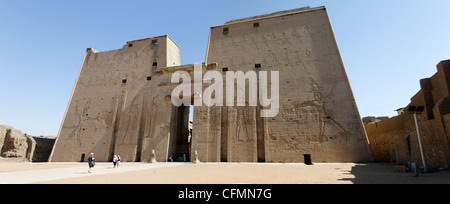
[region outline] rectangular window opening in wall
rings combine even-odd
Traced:
[[[255,22],[257,23],[253,23],[253,27],[257,28],[258,27],[260,26],[259,22]]]
[[[147,78],[147,81],[149,81],[153,78],[151,76],[147,76],[146,80]]]
[[[223,28],[223,34],[228,34],[229,32],[229,28]]]
[[[122,82],[123,85],[127,83],[127,79],[123,79]]]
[[[156,40],[152,40],[151,44],[154,45],[158,45],[158,41]]]
[[[155,67],[157,67],[157,62],[153,62],[152,66]]]
[[[133,47],[133,45],[134,44],[130,43],[129,42],[128,47],[132,48],[130,47]]]
[[[255,69],[261,69],[261,64],[255,64]]]
[[[228,67],[224,67],[222,70],[222,72],[226,72],[229,71]]]

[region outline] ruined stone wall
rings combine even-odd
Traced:
[[[13,128],[9,126],[0,126],[0,131],[2,142],[0,148],[0,155],[1,157],[12,158],[22,158],[26,159],[28,154],[31,151],[29,147],[31,146],[31,139],[24,134],[19,130]]]
[[[6,158],[20,158],[24,160],[36,162],[44,162],[48,161],[49,156],[53,147],[54,139],[53,137],[38,137],[30,136],[21,132],[22,131],[12,128],[14,127],[4,125],[0,125],[0,156]]]
[[[0,126],[0,152],[2,148],[5,141],[5,137],[6,135],[7,129],[11,129],[12,128],[11,126],[1,125]]]
[[[218,63],[217,71],[256,71],[280,71],[280,107],[278,117],[261,119],[258,114],[263,107],[203,107],[195,109],[194,137],[198,140],[193,144],[193,149],[197,149],[201,161],[254,162],[258,161],[275,162],[302,162],[302,155],[311,154],[313,162],[347,162],[370,161],[365,135],[359,115],[325,8],[312,8],[232,21],[224,25],[211,28],[206,61]]]

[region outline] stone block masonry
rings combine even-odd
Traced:
[[[400,164],[409,166],[411,162],[416,162],[417,165],[423,166],[419,145],[419,142],[414,120],[414,116],[407,111],[410,105],[419,106],[425,106],[424,112],[418,115],[418,124],[422,142],[425,162],[427,166],[427,170],[437,170],[450,167],[450,82],[450,60],[443,60],[437,66],[437,73],[431,77],[420,80],[421,90],[411,98],[411,102],[399,115],[390,119],[379,122],[366,125],[367,132],[376,161]]]
[[[202,76],[196,82],[194,64],[181,65],[178,45],[168,35],[127,42],[122,49],[102,52],[89,48],[86,52],[50,161],[85,161],[90,153],[94,151],[97,161],[110,161],[117,153],[125,161],[136,161],[149,162],[154,154],[158,162],[165,162],[171,156],[176,161],[188,160],[206,162],[306,162],[366,162],[371,161],[367,139],[325,7],[297,9],[230,21],[223,25],[211,27],[205,62],[200,64]],[[261,111],[268,108],[261,105],[251,106],[253,99],[249,98],[249,81],[244,86],[235,79],[233,87],[245,87],[235,91],[234,97],[243,91],[247,94],[245,101],[236,98],[234,106],[203,105],[175,107],[171,101],[175,98],[190,101],[205,97],[203,93],[214,80],[206,80],[202,75],[210,71],[222,73],[223,90],[227,90],[226,71],[256,72],[256,89],[260,91],[260,72],[279,72],[279,95],[278,114],[273,117],[261,117]],[[173,97],[173,90],[182,83],[191,83],[192,87],[203,85],[200,91]],[[174,83],[170,80],[174,74],[181,71],[191,80]],[[194,108],[193,131],[189,131],[189,111]],[[271,87],[267,87],[267,97],[272,96]],[[211,96],[222,94],[226,98],[225,93],[211,92]],[[269,74],[267,82],[273,82]],[[259,92],[254,92],[259,99]]]

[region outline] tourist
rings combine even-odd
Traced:
[[[119,168],[121,160],[121,159],[120,155],[116,156],[118,157],[117,164],[117,168]]]
[[[91,153],[88,159],[88,162],[89,168],[88,172],[91,173],[91,167],[92,169],[95,165],[96,159],[95,161],[94,154],[95,153]]]
[[[118,159],[117,155],[114,155],[113,162],[114,168],[116,168],[116,166]]]
[[[170,162],[173,162],[173,156],[171,154],[169,158]]]

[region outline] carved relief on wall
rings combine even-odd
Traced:
[[[243,69],[250,62],[257,60],[264,63],[268,68],[281,69],[287,70],[288,69],[296,71],[300,68],[307,71],[306,66],[318,63],[322,59],[326,59],[322,56],[317,56],[318,51],[317,47],[323,44],[329,40],[328,32],[329,28],[326,24],[321,25],[303,25],[283,27],[265,32],[252,32],[246,33],[240,36],[229,36],[217,39],[211,46],[214,52],[209,55],[216,60],[226,64],[226,67],[232,67],[235,69]],[[255,53],[256,51],[259,54],[247,55],[236,55],[236,53]]]
[[[91,101],[91,99],[81,99],[75,102],[80,105],[82,102],[86,101],[82,107],[81,113],[80,113],[78,104],[75,109],[76,111],[75,115],[78,120],[77,124],[72,131],[71,131],[66,139],[68,141],[72,140],[72,138],[74,138],[78,145],[83,146],[82,141],[87,141],[82,139],[82,138],[87,130],[88,127],[97,129],[98,126],[106,127],[106,119],[104,115],[107,113],[103,112],[96,115],[96,117],[93,117],[89,115],[89,109]],[[93,123],[87,124],[90,122],[95,122]]]
[[[253,132],[251,128],[253,124],[252,124],[250,120],[254,117],[249,107],[236,107],[235,109],[236,113],[235,118],[235,120],[236,118],[234,131],[235,135],[235,142],[241,142],[254,141],[254,139],[252,136]]]
[[[349,134],[341,124],[334,119],[332,115],[329,114],[326,107],[335,94],[336,82],[332,82],[330,86],[329,91],[325,93],[325,91],[311,76],[309,79],[310,89],[308,92],[312,94],[314,99],[301,102],[297,101],[290,101],[280,108],[281,117],[271,123],[280,123],[280,125],[274,125],[269,126],[269,133],[271,140],[275,141],[282,137],[292,148],[297,148],[296,145],[299,141],[306,142],[310,142],[312,141],[321,143],[329,140],[330,139],[348,139]],[[283,130],[279,130],[281,124],[285,123],[288,124]]]
[[[148,114],[148,124],[144,134],[144,138],[149,138],[155,135],[157,119],[159,118],[158,111],[158,107],[157,100],[158,96],[155,96],[152,101],[151,105],[150,114]]]
[[[137,141],[136,141],[135,137],[137,136],[139,120],[139,115],[140,113],[138,105],[138,100],[139,96],[135,96],[130,107],[129,106],[128,111],[124,112],[124,124],[121,124],[121,130],[122,128],[126,131],[123,135],[119,135],[119,138],[122,137],[119,141],[118,146],[123,145],[132,144],[136,144]]]
[[[78,123],[74,129],[69,135],[66,140],[70,141],[74,136],[76,139],[77,143],[81,146],[82,144],[81,139],[83,132],[82,128],[86,120],[88,119],[87,114],[89,108],[90,100],[88,100],[85,104],[85,105],[81,113],[75,113],[75,114],[78,119]],[[77,105],[76,110],[78,110],[78,106]]]

